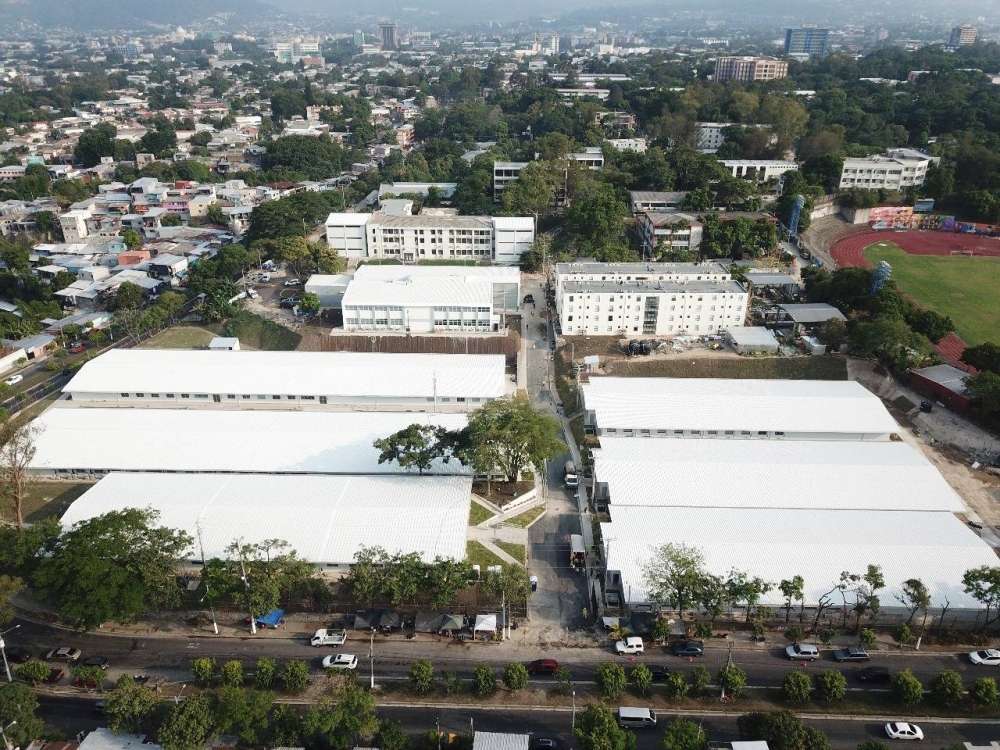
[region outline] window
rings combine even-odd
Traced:
[[[727,430],[723,433],[726,435],[733,435],[736,433],[732,430]]]
[[[137,393],[136,396],[138,398],[142,398],[144,397],[144,393]]]
[[[230,400],[235,400],[236,398],[235,394],[227,394],[227,399]]]
[[[129,398],[129,394],[127,393],[122,393],[119,395],[123,398]]]
[[[174,398],[174,394],[170,393],[168,393],[167,395],[166,393],[166,398]]]
[[[308,395],[310,396],[301,396],[302,400],[315,400],[316,397],[314,396]]]
[[[295,400],[296,398],[296,396],[292,395],[288,395],[285,397],[289,400]]]
[[[765,436],[768,434],[767,431],[758,431],[758,436]]]
[[[190,398],[190,394],[188,394],[184,393],[186,394],[181,394],[181,398],[184,399]]]
[[[272,395],[272,400],[280,400],[281,396],[279,395]]]
[[[159,398],[159,394],[157,393],[151,393],[150,396],[152,398]]]
[[[208,395],[206,394],[195,394],[195,398],[198,399],[208,399]]]

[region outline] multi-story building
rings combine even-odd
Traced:
[[[62,230],[64,241],[68,243],[81,242],[89,235],[87,220],[91,217],[92,213],[90,210],[79,209],[69,211],[59,216],[60,225]]]
[[[291,40],[281,40],[274,42],[271,51],[279,62],[290,64],[297,64],[301,58],[320,57],[320,45],[317,39],[300,39]]]
[[[655,191],[629,191],[631,212],[635,214],[642,212],[676,212],[688,193],[684,191],[673,191],[669,192]]]
[[[381,46],[382,50],[394,50],[398,48],[398,27],[396,23],[380,23],[379,26],[381,38]]]
[[[763,184],[773,178],[779,179],[787,172],[797,170],[798,166],[795,161],[775,160],[759,160],[741,159],[737,160],[720,160],[721,164],[727,168],[733,176]]]
[[[636,226],[643,245],[644,253],[651,254],[659,248],[682,251],[695,252],[700,246],[703,234],[703,224],[690,214],[674,212],[650,212],[639,212],[635,216],[637,222]]]
[[[953,28],[951,32],[950,41],[950,46],[961,46],[972,45],[977,41],[978,35],[978,28],[970,24],[963,24]]]
[[[732,123],[707,122],[698,122],[695,124],[696,130],[695,138],[697,148],[703,153],[713,153],[719,149],[726,140],[726,136],[725,132],[728,128],[732,127]]]
[[[531,162],[498,162],[494,163],[493,185],[494,189],[494,200],[498,202],[507,186],[518,179],[522,170],[526,168]],[[604,165],[603,150],[599,147],[587,147],[581,152],[568,153],[565,159],[574,161],[591,170],[597,171],[602,169]],[[562,200],[558,195],[556,200]]]
[[[716,59],[714,79],[719,82],[733,80],[742,82],[767,81],[786,77],[788,73],[788,62],[769,58],[746,56],[748,57],[723,56]]]
[[[661,336],[714,334],[743,324],[747,308],[747,292],[720,263],[631,263],[617,264],[583,263],[556,264],[556,304],[563,335],[656,335]]]
[[[930,164],[940,164],[940,157],[935,157],[913,149],[899,148],[889,150],[883,155],[861,158],[846,158],[843,165],[839,189],[881,189],[896,191],[911,187],[919,187],[923,185]]]
[[[331,213],[326,221],[328,245],[348,258],[388,258],[410,263],[426,260],[457,259],[490,261],[500,263],[518,263],[521,254],[534,242],[534,221],[532,217],[505,217],[437,215],[395,216],[380,211],[371,214]]]
[[[824,55],[828,52],[829,29],[805,26],[801,28],[786,28],[785,43],[785,54],[793,56],[801,56]]]

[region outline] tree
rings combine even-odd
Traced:
[[[706,577],[704,566],[704,556],[700,549],[677,543],[667,543],[654,551],[646,563],[643,572],[645,584],[653,601],[674,605],[678,610],[682,611],[692,604],[696,598]]]
[[[1000,413],[1000,374],[990,371],[984,371],[970,377],[965,382],[966,388],[969,395],[976,399],[979,407],[985,413],[991,415]]]
[[[256,662],[254,670],[254,680],[256,688],[261,689],[267,689],[271,688],[278,674],[278,664],[274,659],[267,657],[259,657]]]
[[[785,605],[786,615],[785,620],[786,626],[789,621],[791,607],[794,601],[802,601],[804,598],[804,580],[802,576],[797,575],[790,579],[784,579],[779,583],[778,588],[785,598]]]
[[[844,321],[836,318],[832,318],[820,326],[817,332],[817,338],[828,346],[838,349],[849,340],[849,335],[847,325]]]
[[[128,250],[134,250],[142,246],[142,236],[137,231],[130,229],[126,229],[121,234],[122,239]]]
[[[318,295],[312,292],[304,292],[300,298],[298,305],[299,309],[303,312],[314,315],[319,313],[320,307],[320,300]]]
[[[595,679],[597,686],[605,698],[610,699],[616,699],[624,692],[626,685],[626,674],[624,669],[621,665],[611,662],[605,662],[599,665],[595,673]]]
[[[606,708],[592,704],[588,704],[577,718],[576,726],[574,730],[575,747],[579,750],[635,750],[635,735],[621,728],[618,724],[612,711]]]
[[[28,470],[36,452],[36,441],[42,429],[36,422],[26,422],[15,418],[4,422],[0,428],[0,496],[6,509],[10,511],[18,529],[24,529],[23,515],[25,494],[29,485],[34,479]]]
[[[931,597],[925,584],[919,579],[908,579],[901,584],[900,592],[894,596],[910,613],[906,623],[907,625],[911,624],[917,612],[921,612],[924,616],[931,605]]]
[[[690,674],[692,687],[694,690],[695,694],[700,694],[706,690],[711,683],[711,675],[707,668],[699,665],[693,668]]]
[[[792,671],[785,675],[782,686],[782,696],[788,702],[794,704],[803,704],[809,701],[812,690],[812,681],[808,674],[800,671]]]
[[[981,371],[990,371],[996,373],[1000,373],[1000,345],[992,342],[985,342],[985,343],[966,348],[962,353],[960,357],[961,361]]]
[[[380,451],[379,464],[395,461],[401,468],[408,469],[416,467],[421,475],[437,461],[448,463],[452,455],[455,440],[445,428],[435,425],[415,423],[387,437],[374,440],[374,447]]]
[[[889,746],[882,742],[875,740],[869,740],[858,744],[858,750],[890,750]]]
[[[1000,691],[998,688],[996,679],[991,677],[983,677],[972,680],[969,690],[969,694],[974,703],[979,706],[986,707],[994,707],[1000,704]]]
[[[217,736],[211,692],[201,692],[189,696],[173,706],[157,733],[159,744],[166,750],[202,750],[207,742]]]
[[[237,688],[242,688],[244,683],[244,672],[242,662],[234,659],[223,663],[221,670],[222,684],[228,687]]]
[[[494,694],[496,690],[496,679],[494,670],[492,666],[487,664],[479,664],[474,668],[473,681],[473,691],[477,698],[486,698]]]
[[[511,399],[495,399],[471,413],[461,439],[462,443],[458,455],[462,462],[485,474],[499,472],[510,482],[516,482],[530,466],[541,475],[545,461],[555,458],[566,450],[566,446],[559,438],[560,424],[544,410],[533,407],[526,395],[520,394]]]
[[[288,543],[278,539],[269,539],[259,544],[247,544],[237,540],[227,547],[225,559],[213,558],[207,561],[202,576],[216,596],[232,601],[242,610],[255,615],[262,615],[276,608],[282,599],[302,590],[314,576],[315,570],[312,565],[298,557],[297,552],[290,550]],[[244,585],[243,574],[244,568],[250,587]]]
[[[381,719],[379,722],[379,728],[374,740],[373,746],[379,748],[379,750],[411,750],[412,746],[411,740],[400,722],[388,719]]]
[[[521,171],[517,180],[508,184],[503,191],[501,204],[505,214],[517,216],[532,216],[544,215],[552,206],[555,200],[556,194],[554,189],[547,179],[542,167],[538,162],[532,162]]]
[[[518,662],[511,662],[506,665],[502,679],[504,685],[509,691],[514,692],[524,689],[527,685],[529,676],[527,668],[522,664]]]
[[[701,725],[687,719],[677,718],[668,725],[663,738],[663,750],[702,750],[707,741],[707,734],[702,730]]]
[[[120,677],[106,700],[105,713],[109,728],[116,733],[140,733],[144,720],[152,715],[159,705],[160,700],[155,690],[137,683],[131,675],[126,673]]]
[[[739,697],[745,688],[748,682],[746,672],[733,664],[727,667],[722,667],[717,674],[717,684],[726,691],[727,694],[734,698]]]
[[[685,675],[681,672],[669,672],[664,681],[665,692],[668,698],[675,699],[681,699],[688,695],[690,688]]]
[[[115,139],[117,135],[117,129],[112,123],[102,122],[94,125],[81,133],[74,151],[75,158],[83,163],[83,167],[90,168],[100,163],[101,158],[115,155]]]
[[[729,574],[725,582],[725,592],[726,604],[733,605],[745,603],[746,611],[745,621],[749,622],[753,609],[757,604],[762,596],[774,588],[774,584],[765,581],[758,577],[751,577],[744,572],[733,569]]]
[[[991,613],[1000,607],[1000,567],[983,565],[965,572],[962,580],[964,592],[971,596],[985,606],[985,617],[982,628],[984,632],[991,622]]]
[[[218,698],[216,715],[218,733],[237,734],[241,746],[251,747],[258,746],[269,725],[269,716],[274,703],[274,695],[266,691],[245,691],[236,687],[229,686],[221,688]]]
[[[418,659],[413,662],[410,671],[410,683],[412,691],[418,695],[424,695],[428,694],[433,690],[435,677],[434,673],[434,669],[431,661],[424,659]]]
[[[309,683],[309,668],[305,661],[294,659],[288,662],[282,670],[279,679],[285,690],[290,693],[301,693]]]
[[[355,738],[359,739],[368,747],[378,730],[378,720],[375,714],[375,696],[348,681],[332,695],[324,699],[307,713],[303,727],[304,743],[307,747],[324,747],[330,750],[348,750],[355,745]]]
[[[907,624],[903,623],[894,629],[893,633],[894,637],[900,646],[901,648],[912,642],[914,638],[912,631]]]
[[[829,750],[829,742],[821,732],[805,725],[796,715],[787,710],[767,712],[753,712],[739,716],[737,725],[741,738],[749,740],[765,740],[771,750]]]
[[[218,203],[213,203],[208,208],[206,212],[206,219],[212,224],[224,226],[228,225],[227,219],[221,207]]]
[[[643,664],[637,664],[630,672],[629,677],[629,681],[635,690],[641,695],[645,696],[651,688],[653,683],[653,676],[648,667]]]
[[[175,227],[182,226],[183,222],[179,215],[172,213],[167,213],[162,216],[161,223],[162,227]]]
[[[846,677],[839,670],[823,670],[814,677],[816,695],[819,699],[827,701],[837,701],[842,700],[846,697],[848,685]]]
[[[927,337],[930,341],[937,343],[956,327],[951,318],[931,310],[925,309],[917,309],[908,317],[908,322],[913,330]]]
[[[624,201],[619,200],[612,185],[602,182],[595,185],[574,201],[567,214],[566,232],[569,238],[594,242],[602,238],[615,237],[620,234],[625,220],[628,214],[628,209]]]
[[[0,689],[0,724],[4,729],[7,740],[15,746],[26,747],[41,734],[43,723],[36,715],[40,704],[35,696],[26,685],[14,683],[4,683]]]
[[[145,293],[142,288],[131,282],[125,281],[118,286],[113,300],[111,306],[114,311],[127,310],[134,310],[139,308],[145,299]]]
[[[88,630],[108,621],[133,622],[150,610],[176,606],[181,602],[176,580],[177,568],[194,540],[185,532],[155,525],[159,513],[150,509],[127,508],[91,518],[66,531],[54,544],[49,557],[42,561],[34,577],[37,592],[57,606],[62,617]]]
[[[18,678],[36,685],[45,680],[50,675],[50,668],[43,662],[31,659],[18,668],[16,673]]]
[[[897,698],[905,707],[912,707],[918,705],[923,699],[923,686],[919,679],[913,674],[911,670],[907,669],[896,673],[893,677],[893,692]]]
[[[858,637],[860,645],[866,648],[874,646],[877,640],[877,636],[873,630],[869,628],[861,628],[858,634]]]
[[[199,657],[191,660],[191,672],[195,679],[203,686],[211,686],[215,680],[217,669],[216,661],[214,657]]]
[[[939,706],[946,708],[952,708],[962,704],[965,699],[965,691],[961,675],[957,671],[945,669],[931,679],[929,685],[931,700]]]

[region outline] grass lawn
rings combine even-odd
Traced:
[[[291,351],[296,349],[302,337],[297,333],[279,324],[243,309],[225,323],[225,335],[239,338],[242,344],[251,349],[266,351]]]
[[[466,558],[469,563],[473,565],[481,565],[481,571],[485,574],[486,566],[501,565],[506,562],[501,559],[479,542],[470,539],[467,543],[467,554]]]
[[[140,344],[138,348],[145,349],[196,349],[205,348],[216,335],[202,327],[176,326],[167,329]]]
[[[80,483],[64,481],[40,481],[29,483],[27,487],[24,512],[25,520],[33,523],[52,515],[61,516],[70,504],[92,487],[94,483]]]
[[[525,545],[501,541],[494,542],[496,546],[506,552],[521,564],[526,563],[526,549]]]
[[[1000,287],[1000,258],[984,257],[919,256],[907,254],[891,242],[879,242],[865,248],[864,257],[874,265],[883,259],[892,266],[892,278],[903,291],[921,306],[951,317],[961,338],[970,346],[990,341],[1000,344],[1000,305],[997,300],[997,291]]]
[[[469,524],[471,526],[477,526],[493,517],[495,513],[484,506],[474,501],[471,504]]]
[[[507,519],[505,523],[512,526],[516,526],[521,528],[525,528],[545,512],[545,505],[541,504],[530,509],[520,514]]]
[[[614,363],[612,375],[624,377],[676,377],[699,378],[768,379],[847,380],[846,359],[828,356],[823,357],[765,358],[715,358],[707,357],[696,359],[676,358],[656,360],[634,358],[618,360]]]

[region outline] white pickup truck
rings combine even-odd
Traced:
[[[313,647],[326,646],[342,646],[346,641],[346,630],[339,630],[319,629],[310,640]]]

